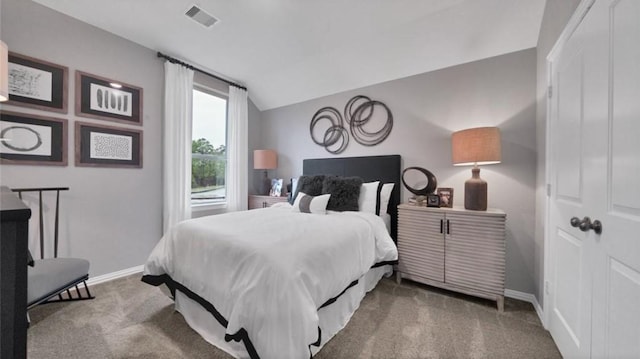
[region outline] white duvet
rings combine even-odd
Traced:
[[[374,214],[361,212],[330,212],[326,215],[293,212],[289,204],[279,204],[269,208],[210,216],[181,222],[169,231],[159,242],[145,264],[144,275],[167,275],[211,304],[228,322],[226,333],[232,336],[244,327],[260,358],[306,358],[310,356],[309,345],[318,340],[318,308],[330,299],[337,296],[354,281],[362,277],[375,263],[397,260],[397,250],[382,219]]]

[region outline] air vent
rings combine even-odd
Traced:
[[[214,25],[219,20],[214,17],[208,13],[197,6],[193,5],[188,11],[186,11],[185,15],[202,25],[208,28]]]

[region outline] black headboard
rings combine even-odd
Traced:
[[[395,183],[389,203],[388,208],[388,212],[391,218],[391,236],[395,241],[397,238],[397,206],[400,202],[401,170],[401,155],[389,155],[385,156],[348,157],[313,159],[307,159],[303,160],[303,175],[314,175],[321,174],[345,176],[360,176],[365,182],[376,181],[380,181],[383,183]]]

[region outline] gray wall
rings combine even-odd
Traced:
[[[91,263],[90,275],[95,276],[141,265],[161,236],[162,206],[161,153],[163,66],[152,51],[30,1],[4,0],[2,4],[2,36],[11,51],[67,66],[69,70],[68,115],[4,105],[2,109],[68,119],[68,167],[1,165],[0,183],[11,187],[69,186],[70,190],[62,195],[60,255],[87,258]],[[75,69],[137,85],[143,88],[143,126],[128,126],[109,121],[94,120],[74,116]],[[143,169],[90,168],[74,166],[74,125],[77,120],[111,126],[143,129]]]
[[[454,205],[464,205],[464,182],[471,177],[470,167],[455,167],[451,165],[450,134],[455,131],[476,126],[499,126],[502,132],[502,164],[481,167],[481,175],[488,183],[489,206],[503,209],[507,214],[507,288],[533,294],[536,285],[533,277],[534,259],[534,201],[536,170],[535,106],[536,94],[536,52],[534,48],[513,53],[320,98],[302,103],[266,111],[261,114],[261,146],[277,149],[279,157],[279,166],[274,176],[287,178],[301,174],[303,158],[333,157],[329,153],[312,142],[309,133],[309,123],[315,112],[323,106],[333,106],[341,111],[348,100],[355,95],[365,95],[383,102],[391,109],[394,119],[394,126],[390,136],[382,143],[373,147],[365,147],[351,140],[347,149],[340,156],[355,156],[397,154],[402,155],[404,167],[419,166],[430,170],[437,176],[439,187],[454,187]],[[408,200],[410,193],[403,189],[403,199]]]
[[[535,237],[535,250],[534,273],[536,286],[534,293],[540,305],[543,306],[544,270],[544,224],[546,193],[546,173],[545,169],[546,163],[546,145],[547,103],[546,99],[548,71],[546,58],[568,21],[580,2],[580,0],[547,0],[540,30],[537,47],[537,86],[536,97],[537,101],[536,112],[536,146],[538,150],[535,200],[536,206]]]

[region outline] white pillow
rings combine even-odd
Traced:
[[[378,200],[378,192],[379,181],[364,183],[361,186],[358,202],[359,207],[359,211],[371,213],[375,214]]]
[[[299,192],[294,202],[292,210],[295,212],[309,213],[316,214],[326,214],[326,209],[329,199],[331,195],[327,194],[316,196],[311,196],[306,194],[302,192]]]
[[[388,209],[388,206],[393,188],[395,184],[393,183],[384,183],[380,192],[380,215],[386,214]]]

